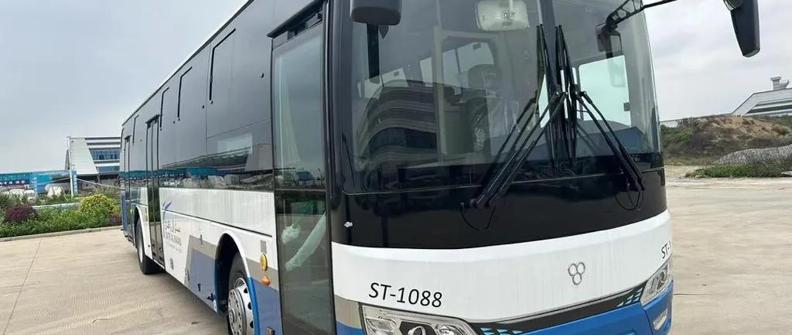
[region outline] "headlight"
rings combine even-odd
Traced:
[[[386,309],[364,305],[362,309],[365,327],[367,335],[475,335],[476,333],[465,323],[459,320],[411,313]]]
[[[641,298],[641,304],[645,305],[654,299],[668,287],[672,280],[672,263],[670,258],[648,281],[645,286]]]

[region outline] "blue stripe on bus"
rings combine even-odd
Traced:
[[[256,281],[253,277],[248,277],[248,286],[250,289],[249,293],[251,297],[257,297],[252,299],[251,300],[252,307],[254,319],[254,334],[266,334],[261,331],[262,326],[259,314],[258,299],[257,300],[258,295],[255,293],[257,292],[256,285]]]
[[[276,334],[282,334],[280,297],[278,291],[270,287],[265,286],[254,278],[249,278],[251,290],[251,296],[255,297],[253,301],[254,314],[256,327],[256,334],[266,334],[266,329],[270,328],[274,330]]]
[[[189,273],[188,287],[197,297],[211,308],[215,309],[214,300],[208,298],[211,296],[216,296],[215,289],[215,262],[214,258],[193,248],[190,252],[190,264],[188,265]],[[170,262],[168,259],[166,263]],[[165,265],[170,266],[170,264]]]
[[[673,287],[670,287],[659,297],[654,300],[644,308],[641,304],[637,303],[608,312],[557,326],[531,332],[517,333],[523,335],[594,335],[609,334],[632,335],[667,335],[670,329],[671,321],[671,306]],[[664,309],[668,309],[668,318],[659,331],[653,331],[651,321],[662,313]],[[490,333],[497,335],[498,331]],[[488,331],[483,334],[488,335]]]
[[[648,304],[644,308],[650,321],[660,317],[663,312],[667,310],[667,319],[661,328],[653,334],[658,335],[666,335],[670,332],[672,321],[672,313],[673,291],[673,281],[669,288],[657,298]]]

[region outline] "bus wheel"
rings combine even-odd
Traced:
[[[139,224],[135,224],[135,243],[137,251],[138,261],[140,269],[143,274],[148,275],[153,274],[159,272],[159,266],[155,262],[145,255],[144,249],[143,238]]]
[[[254,333],[254,319],[253,315],[252,302],[248,285],[247,278],[240,254],[238,252],[234,257],[229,273],[229,277],[227,318],[228,332],[232,335],[248,335]]]

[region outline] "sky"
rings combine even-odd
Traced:
[[[200,45],[246,1],[244,0],[1,0],[0,5],[0,173],[60,169],[64,167],[67,136],[119,136],[121,123]],[[680,0],[675,3],[650,9],[647,18],[653,51],[656,86],[661,120],[731,112],[753,92],[770,89],[770,76],[785,75],[792,77],[792,66],[789,62],[792,46],[785,27],[787,13],[792,13],[792,0],[761,0],[762,52],[750,60],[742,57],[736,42],[728,13],[722,0]]]

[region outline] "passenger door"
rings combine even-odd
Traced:
[[[131,148],[130,144],[131,142],[131,136],[127,135],[123,139],[122,161],[120,175],[122,189],[121,190],[122,195],[121,199],[122,207],[121,211],[123,228],[127,236],[132,237],[134,235],[132,222],[128,221],[134,218],[130,209],[134,207],[131,205],[130,178],[130,172],[129,159]]]
[[[284,43],[274,47],[272,68],[274,157],[276,178],[275,191],[277,236],[281,301],[284,334],[324,335],[333,333],[334,324],[332,290],[330,281],[329,232],[326,217],[326,179],[323,86],[323,25],[318,14],[301,24],[301,30],[287,32],[275,39]]]
[[[153,259],[161,264],[164,264],[162,233],[159,194],[159,137],[160,131],[158,115],[147,122],[146,153],[147,184],[148,214],[151,248]]]

